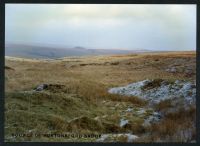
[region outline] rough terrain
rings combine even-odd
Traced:
[[[5,70],[5,85],[6,89],[5,106],[5,141],[47,141],[51,142],[55,141],[96,142],[196,142],[196,52],[166,52],[164,53],[152,53],[121,55],[105,56],[72,57],[68,57],[56,59],[47,59],[43,60],[37,59],[27,59],[11,57],[6,57]],[[66,137],[60,136],[62,133]]]

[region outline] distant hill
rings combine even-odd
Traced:
[[[60,47],[57,48],[53,46],[53,47],[40,46],[34,45],[15,44],[6,44],[5,47],[5,55],[8,56],[18,57],[29,58],[45,58],[45,59],[49,58],[53,59],[70,56],[82,56],[101,55],[124,54],[135,53],[150,52],[147,50],[127,50],[109,49],[87,49],[83,47],[80,46],[68,48]]]

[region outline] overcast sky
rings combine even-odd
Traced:
[[[57,4],[6,4],[5,41],[11,43],[38,44],[50,45],[53,44],[61,46],[80,46],[88,48],[107,49],[140,49],[163,50],[196,50],[196,5],[149,5],[127,4],[120,5],[116,4]]]

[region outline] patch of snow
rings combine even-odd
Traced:
[[[181,81],[179,80],[177,80],[176,79],[175,84],[181,84]]]
[[[97,139],[96,142],[104,142],[109,136],[109,134],[105,134],[101,135],[101,138]]]
[[[132,142],[138,138],[140,138],[138,136],[130,134],[125,134],[127,137],[127,142]]]
[[[36,91],[41,91],[47,88],[48,85],[46,84],[42,84],[38,86],[35,90]]]
[[[141,109],[136,112],[138,115],[142,115],[142,114],[146,113],[146,110],[143,108],[139,108]]]
[[[113,141],[111,142],[115,141],[119,141],[116,139],[122,136],[128,137],[127,138],[127,142],[133,142],[140,137],[137,136],[129,133],[124,133],[126,134],[103,134],[102,133],[101,138],[97,139],[96,142],[102,142],[111,141],[109,142]]]
[[[129,108],[125,111],[127,112],[131,112],[133,109],[134,108]]]
[[[172,67],[165,70],[168,72],[173,73],[177,72],[177,69],[174,67]]]
[[[177,71],[175,67],[172,67],[170,71],[171,72],[173,73]]]
[[[124,119],[121,119],[120,122],[120,127],[122,127],[126,125],[126,123],[127,125],[129,121]]]
[[[161,114],[160,114],[157,112],[153,112],[152,116],[151,114],[147,119],[146,118],[143,124],[141,124],[145,127],[149,126],[153,123],[159,122],[161,118]]]
[[[111,88],[108,92],[110,93],[117,94],[128,95],[126,94],[131,95],[140,95],[140,89],[148,83],[151,81],[147,79],[147,80],[142,81],[130,84],[124,87]]]
[[[190,104],[194,104],[196,101],[196,87],[195,83],[185,81],[177,80],[173,83],[165,81],[162,81],[160,85],[160,86],[145,90],[143,90],[143,87],[149,83],[153,82],[155,80],[151,80],[147,79],[148,80],[141,81],[134,83],[128,85],[123,87],[118,87],[109,89],[108,92],[113,94],[117,94],[129,96],[136,96],[154,103],[158,103],[163,100],[169,99],[173,99],[177,97],[184,97],[186,105]]]

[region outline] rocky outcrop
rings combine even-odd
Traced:
[[[56,84],[42,84],[38,85],[34,90],[36,91],[40,91],[47,90],[54,91],[57,92],[55,91],[59,92],[59,91],[64,89],[66,87],[64,85]]]
[[[183,100],[185,105],[187,106],[188,105],[195,104],[196,102],[196,83],[194,82],[179,80],[174,81],[176,82],[171,82],[164,80],[159,79],[155,80],[151,80],[148,79],[141,81],[127,85],[128,86],[112,88],[107,92],[114,94],[117,94],[129,96],[136,96],[145,100],[147,100],[151,103],[158,103],[161,101],[168,99],[181,99]]]
[[[41,90],[47,89],[48,85],[46,84],[42,84],[38,86],[33,90],[38,91],[43,91]]]

